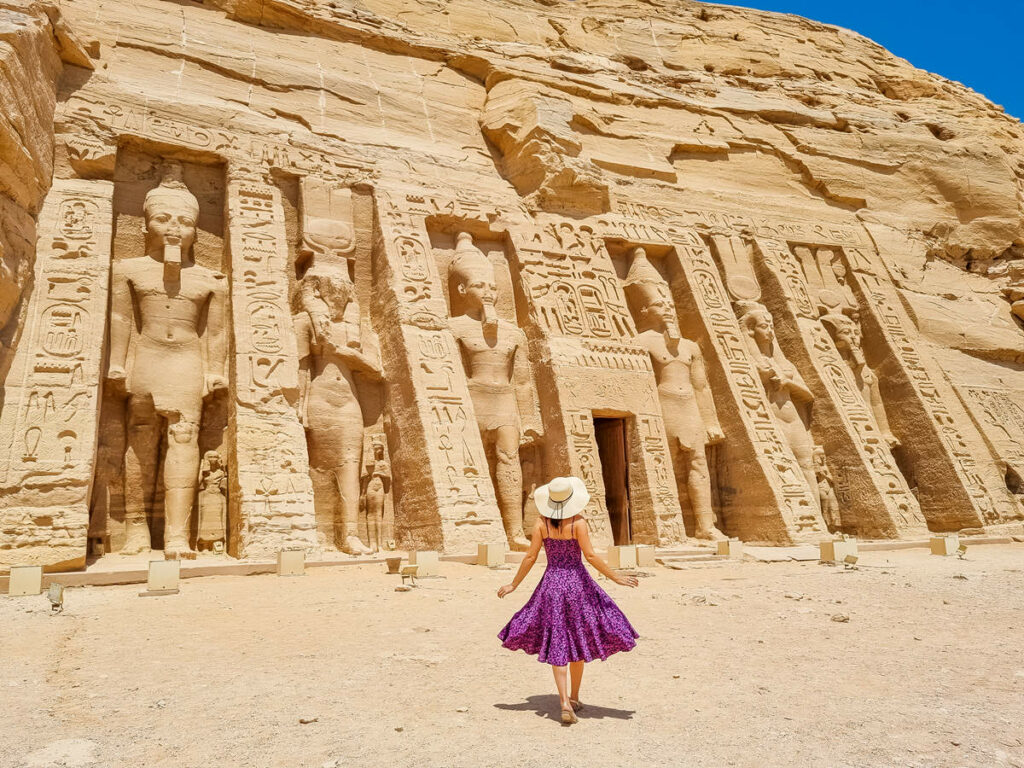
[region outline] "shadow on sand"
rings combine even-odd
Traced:
[[[497,703],[493,706],[499,710],[516,711],[533,711],[538,717],[547,717],[554,720],[560,720],[561,713],[558,696],[553,694],[532,695],[522,702],[513,704]],[[636,711],[611,708],[584,702],[584,707],[578,714],[579,720],[612,718],[623,720],[630,720]]]

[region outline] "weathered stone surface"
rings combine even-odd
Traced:
[[[149,532],[168,531],[173,551],[223,545],[236,557],[264,556],[285,546],[358,552],[390,546],[467,551],[482,543],[519,545],[534,517],[531,491],[554,475],[577,474],[592,493],[586,514],[598,544],[662,543],[723,534],[762,544],[818,540],[831,531],[885,538],[970,529],[1020,530],[1024,511],[1024,126],[969,89],[916,68],[854,33],[795,17],[687,1],[480,2],[259,0],[67,0],[59,5],[0,2],[0,323],[5,329],[0,561],[67,567],[84,560],[87,536],[98,553],[132,549],[131,522],[144,513]],[[208,378],[210,328],[198,321],[203,372],[151,371],[156,387],[196,384],[186,462],[174,429],[161,432],[144,498],[132,496],[139,414],[122,395],[112,351],[124,318],[106,316],[107,295],[154,228],[142,203],[167,167],[178,167],[198,206],[194,247],[169,250],[187,274],[222,275],[227,341],[226,394]],[[179,286],[168,272],[162,289],[170,300]]]

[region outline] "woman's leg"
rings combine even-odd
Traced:
[[[570,682],[571,680],[570,697],[571,701],[579,702],[580,694],[580,688],[583,675],[585,662],[583,660],[569,663]]]
[[[563,710],[572,710],[568,694],[567,677],[567,667],[551,665],[553,672],[560,701],[560,705]]]

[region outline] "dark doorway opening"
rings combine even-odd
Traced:
[[[602,418],[594,417],[595,434],[605,489],[605,500],[609,515],[614,545],[626,545],[632,542],[632,526],[629,497],[629,469],[628,450],[625,419],[617,418]]]

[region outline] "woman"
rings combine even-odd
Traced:
[[[581,553],[594,568],[620,586],[637,587],[636,577],[617,575],[593,550],[586,521],[580,516],[590,497],[583,481],[575,477],[558,477],[535,491],[534,497],[540,516],[533,527],[531,545],[512,582],[501,587],[496,594],[502,598],[516,589],[533,567],[543,543],[548,561],[546,572],[528,602],[498,634],[504,647],[537,655],[539,662],[551,664],[560,701],[562,724],[577,723],[576,711],[582,708],[579,695],[585,662],[608,658],[611,654],[632,649],[638,634],[615,603],[594,580],[583,565]],[[567,689],[567,665],[571,679],[571,691]]]

